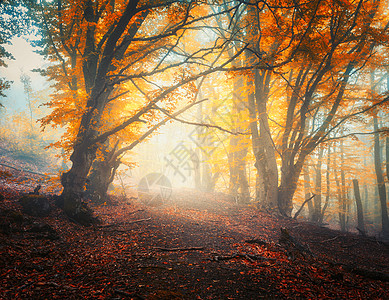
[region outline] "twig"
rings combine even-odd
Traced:
[[[97,226],[97,227],[102,229],[107,228],[113,227],[114,226],[118,226],[123,224],[123,222],[121,223],[116,223],[112,224],[104,225]]]
[[[139,209],[135,211],[129,213],[128,215],[130,215],[134,214],[138,212],[144,211],[144,209]]]
[[[132,224],[141,222],[146,221],[152,220],[151,219],[151,217],[149,218],[136,220],[131,222],[125,223],[128,224]]]
[[[172,252],[179,251],[193,251],[202,250],[206,248],[204,247],[194,247],[178,248],[169,248],[159,247],[155,247],[153,248],[162,251]]]
[[[32,282],[29,282],[17,288],[17,290],[21,290],[26,288],[36,283],[34,281],[30,281]]]
[[[214,128],[227,133],[234,135],[247,135],[250,133],[238,132],[234,132],[230,130],[224,128],[220,126],[213,124],[197,122],[193,122],[181,119],[174,116],[168,113],[166,110],[159,107],[157,107],[158,109],[168,117],[181,123],[191,125],[200,126],[208,128]]]
[[[273,261],[277,259],[273,258],[267,258],[262,256],[250,254],[241,254],[235,253],[235,254],[228,256],[216,256],[211,260],[217,261],[221,261],[235,259],[246,259],[251,261],[258,260]]]
[[[250,239],[252,240],[247,240],[244,242],[251,244],[267,245],[268,243],[269,242],[259,239]]]
[[[151,220],[151,216],[150,218],[142,219],[137,220],[129,222],[123,222],[110,224],[106,225],[101,225],[97,227],[99,228],[103,228],[101,229],[108,228],[116,226],[127,225],[141,222]],[[133,214],[139,211],[143,211],[144,210],[139,210],[131,213],[129,214]]]

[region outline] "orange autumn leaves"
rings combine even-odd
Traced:
[[[65,152],[69,154],[78,132],[81,118],[88,110],[86,104],[91,96],[85,82],[85,64],[88,57],[82,52],[87,46],[87,35],[93,30],[97,48],[107,41],[107,34],[118,23],[127,1],[116,1],[114,9],[108,1],[100,4],[93,3],[91,13],[95,18],[94,22],[86,22],[91,20],[92,16],[86,17],[86,6],[91,5],[90,1],[75,2],[69,1],[62,3],[61,7],[53,8],[48,17],[54,23],[46,25],[47,34],[52,43],[48,50],[47,55],[55,64],[50,66],[45,72],[55,83],[56,91],[48,105],[53,111],[41,120],[43,126],[65,127],[66,131],[61,140],[52,145],[65,148]],[[155,63],[161,55],[166,55],[164,48],[168,47],[174,41],[169,37],[157,39],[146,40],[151,31],[158,35],[158,31],[164,31],[173,17],[177,23],[184,17],[185,11],[177,3],[167,8],[157,6],[151,10],[149,19],[145,19],[145,26],[141,27],[136,35],[139,41],[130,43],[127,51],[113,58],[111,71],[106,74],[114,81],[131,74],[141,74],[134,76],[141,78],[145,73],[154,71]],[[146,81],[134,79],[122,85],[114,90],[101,118],[92,124],[101,132],[114,128],[147,104],[150,100],[158,96],[161,92],[161,87]],[[175,108],[180,98],[185,97],[190,100],[194,87],[188,86],[166,97],[161,106],[170,111]],[[141,132],[141,128],[146,127],[141,123],[137,123],[118,133],[118,138],[132,142]],[[167,67],[164,73],[157,71],[152,80],[161,82],[174,80],[175,76],[180,81],[181,72]],[[151,109],[142,119],[147,123],[152,124],[162,117],[160,112]],[[143,21],[144,17],[140,11],[127,26],[129,31],[133,25]],[[126,43],[125,35],[117,41],[118,47]],[[153,26],[153,18],[159,19],[157,26]],[[59,16],[58,20],[54,20],[54,15]],[[99,57],[103,53],[96,53]]]

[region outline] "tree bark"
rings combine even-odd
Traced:
[[[90,110],[83,114],[72,154],[70,158],[72,165],[68,172],[62,174],[61,181],[63,188],[61,196],[64,202],[64,211],[71,219],[84,225],[89,225],[94,222],[91,211],[83,200],[83,195],[85,190],[87,178],[89,172],[95,159],[99,144],[94,141],[98,134],[98,128],[101,121],[101,117],[109,96],[113,90],[113,86],[105,87],[101,93],[93,92],[86,105]],[[106,84],[99,85],[95,89],[99,89]],[[105,139],[101,141],[103,143],[107,140]],[[92,95],[97,94],[96,97]]]
[[[322,194],[322,176],[321,172],[322,166],[322,160],[324,149],[324,147],[319,147],[317,165],[316,163],[315,182],[315,192],[316,196],[314,198],[314,211],[312,219],[313,223],[314,222],[320,223],[321,218]]]
[[[364,223],[363,208],[360,193],[359,184],[357,179],[353,179],[353,183],[355,198],[357,209],[357,227],[360,233],[360,234],[365,235],[365,227]]]
[[[339,220],[340,230],[344,232],[346,230],[345,221],[345,215],[343,211],[343,204],[342,206],[343,200],[343,196],[339,178],[339,174],[338,171],[336,157],[333,161],[334,166],[333,170],[334,172],[334,176],[337,190],[338,206],[338,212]]]
[[[271,134],[268,117],[267,107],[267,103],[269,99],[269,95],[271,75],[271,71],[263,71],[255,70],[255,89],[256,107],[258,112],[260,133],[260,141],[263,148],[262,152],[263,156],[256,156],[257,161],[262,166],[262,170],[264,173],[264,179],[266,195],[265,196],[265,205],[267,209],[273,210],[277,208],[278,196],[278,168],[276,159],[275,146]]]
[[[261,70],[255,69],[248,73],[247,80],[247,84],[249,93],[248,98],[248,103],[250,118],[250,126],[252,138],[252,145],[255,158],[255,165],[257,172],[256,190],[257,194],[256,196],[259,206],[267,210],[272,211],[279,209],[278,204],[278,169],[275,152],[275,146],[273,141],[268,118],[268,104],[270,89],[270,84],[273,74],[272,70]],[[253,26],[250,26],[246,35],[247,41],[251,43],[250,47],[259,53],[263,50],[260,43],[255,42],[256,38],[260,32],[261,25],[261,21],[257,16],[258,12],[256,6],[248,6],[247,16],[254,22]],[[280,45],[279,40],[274,40],[270,46],[268,60],[267,64],[272,65],[275,59],[273,55],[277,50]],[[248,64],[253,65],[258,62],[258,56],[254,55],[251,51],[246,51],[246,59]]]
[[[255,159],[255,166],[257,171],[256,190],[256,198],[260,207],[271,211],[277,208],[277,197],[278,189],[277,191],[278,178],[277,165],[271,164],[272,160],[271,154],[272,152],[265,143],[270,141],[262,136],[267,134],[264,126],[259,125],[260,131],[258,129],[258,124],[256,120],[258,115],[257,110],[255,107],[255,96],[251,94],[252,99],[250,105],[251,115],[250,119],[252,120],[250,125],[252,134],[252,143]]]
[[[389,139],[388,135],[385,139],[385,159],[386,173],[386,177],[389,183]]]
[[[382,170],[382,164],[380,152],[380,140],[378,130],[378,121],[377,116],[375,116],[373,121],[375,134],[374,135],[374,161],[376,177],[380,203],[381,215],[382,233],[384,237],[389,237],[389,222],[387,209],[386,196],[386,190],[384,178]]]
[[[136,10],[139,0],[134,0],[127,3],[121,16],[112,28],[106,32],[106,41],[103,48],[96,52],[97,46],[95,24],[101,16],[96,13],[93,22],[86,22],[87,30],[83,54],[83,70],[85,86],[85,90],[88,95],[88,99],[85,108],[73,147],[73,152],[70,158],[72,162],[72,166],[69,171],[63,174],[61,180],[63,187],[62,197],[64,202],[64,211],[71,219],[84,225],[89,225],[94,222],[91,211],[83,201],[83,194],[86,184],[87,177],[93,162],[96,157],[96,153],[99,146],[95,139],[99,134],[98,130],[103,112],[110,96],[114,88],[114,84],[106,77],[109,71],[115,58],[120,60],[121,51],[125,51],[130,44],[132,39],[146,18],[148,10],[143,13],[126,34],[125,32],[127,26],[136,14]],[[100,138],[99,142],[103,144],[107,139],[109,135],[107,132]],[[118,43],[124,33],[129,42],[122,41],[119,48]],[[98,60],[96,55],[101,55]]]
[[[341,159],[341,168],[340,172],[341,180],[341,210],[343,214],[343,231],[347,230],[347,204],[346,193],[347,195],[346,188],[345,168],[344,149],[344,144],[342,139],[340,143]]]
[[[117,168],[120,166],[120,160],[114,156],[117,146],[112,147],[109,150],[109,145],[103,148],[103,156],[101,159],[95,160],[93,164],[87,180],[85,197],[90,199],[93,203],[98,204],[105,203],[108,199],[108,190],[110,185],[113,181],[116,173]]]
[[[305,199],[307,199],[311,198],[311,187],[310,182],[309,167],[310,166],[306,165],[304,167],[304,185]],[[312,201],[309,201],[308,204],[308,218],[311,222],[312,221],[313,211],[313,206]]]
[[[248,203],[250,199],[249,185],[246,173],[246,158],[248,151],[246,142],[244,137],[237,135],[231,137],[230,141],[229,158],[230,181],[229,186],[229,192],[233,197],[237,197],[241,203]],[[234,103],[233,114],[238,117],[236,128],[233,129],[237,132],[241,132],[244,130],[242,124],[243,120],[241,119],[242,113],[242,103]]]
[[[260,207],[272,211],[278,208],[278,169],[276,160],[275,151],[268,120],[267,105],[271,73],[270,71],[263,71],[255,70],[251,76],[255,78],[248,79],[248,86],[254,84],[255,94],[249,94],[250,125],[252,137],[252,145],[255,158],[255,166],[257,170],[256,197]]]
[[[331,193],[330,176],[331,157],[331,146],[332,145],[328,144],[327,162],[326,179],[326,196],[324,205],[321,212],[321,216],[320,223],[323,223],[324,218],[326,210],[328,206]]]
[[[241,135],[233,135],[230,139],[229,151],[228,155],[230,176],[229,187],[229,193],[241,203],[248,203],[250,200],[250,194],[249,185],[246,172],[246,159],[248,151],[248,143],[247,138]],[[232,96],[232,110],[231,119],[233,126],[233,132],[244,132],[247,128],[248,124],[247,119],[247,114],[246,99],[243,94],[244,86],[244,78],[242,75],[238,75],[234,78]],[[235,60],[232,64],[236,67],[240,67],[242,64],[240,60]],[[232,48],[228,53],[230,57],[234,56]]]
[[[63,189],[61,196],[63,198],[64,206],[64,212],[73,220],[84,225],[89,225],[94,222],[91,211],[83,201],[83,195],[88,173],[96,156],[96,152],[97,150],[95,145],[89,145],[85,142],[74,147],[74,150],[70,158],[73,164],[69,171],[63,174],[61,178]]]

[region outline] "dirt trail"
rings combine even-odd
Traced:
[[[84,228],[68,221],[59,209],[43,220],[35,220],[26,217],[22,224],[15,224],[11,234],[1,234],[0,261],[1,272],[0,299],[54,299],[58,298],[75,299],[84,298],[99,299],[257,299],[266,298],[285,299],[302,298],[357,299],[389,299],[389,283],[382,280],[374,280],[365,274],[359,275],[350,266],[357,265],[376,274],[385,274],[389,268],[388,246],[370,239],[349,235],[284,218],[279,218],[258,212],[255,208],[239,205],[226,201],[224,195],[197,193],[188,190],[176,193],[168,203],[157,207],[146,206],[136,200],[127,203],[119,202],[112,206],[105,206],[94,208],[104,223],[93,228]],[[50,225],[58,235],[58,240],[31,231],[33,221]],[[285,227],[296,243],[279,241],[281,227]]]

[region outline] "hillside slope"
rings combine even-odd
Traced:
[[[18,195],[14,192],[2,189],[6,197],[1,203],[1,224],[9,224],[8,229],[0,233],[0,298],[7,299],[174,299],[259,299],[263,298],[294,299],[324,298],[329,299],[389,299],[389,246],[373,239],[338,232],[307,223],[303,223],[262,213],[253,208],[227,202],[222,194],[204,194],[189,190],[176,192],[168,203],[157,207],[145,206],[135,198],[130,201],[115,200],[112,204],[94,208],[102,223],[98,226],[86,228],[69,221],[59,209],[54,209],[50,216],[39,219],[16,213],[20,208],[16,200]]]

